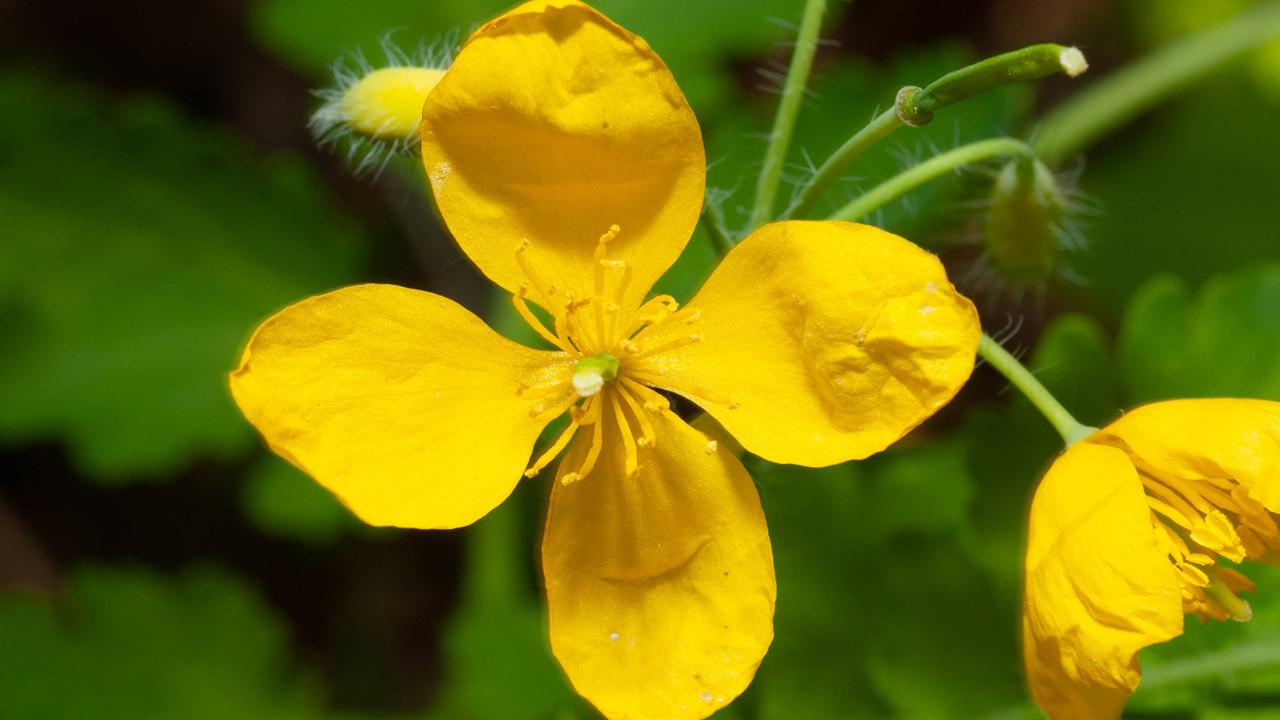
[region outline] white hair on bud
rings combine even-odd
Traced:
[[[308,128],[320,148],[340,147],[354,176],[379,175],[393,157],[412,155],[418,144],[418,135],[392,139],[375,139],[353,130],[349,124],[351,119],[343,108],[342,99],[350,89],[375,70],[380,69],[368,60],[361,48],[347,53],[331,66],[332,86],[312,91],[322,102],[309,119]],[[458,31],[446,33],[430,44],[421,40],[411,53],[394,43],[393,37],[402,28],[389,31],[378,42],[385,60],[380,67],[417,67],[443,69],[449,67],[458,45]]]

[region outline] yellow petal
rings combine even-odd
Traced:
[[[655,328],[654,344],[680,332],[696,332],[703,340],[643,359],[634,365],[648,382],[684,395],[700,404],[750,451],[775,462],[822,466],[864,457],[884,449],[949,401],[971,373],[980,330],[974,306],[954,290],[937,258],[905,240],[873,227],[849,223],[792,221],[763,226],[731,251],[684,312],[699,319],[691,325],[671,321]]]
[[[1090,720],[1116,718],[1141,678],[1136,653],[1147,646],[1181,635],[1183,618],[1179,586],[1173,566],[1158,544],[1138,474],[1122,450],[1080,442],[1055,461],[1035,493],[1030,513],[1023,626],[1024,658],[1033,697],[1053,719]]]
[[[258,327],[230,381],[237,405],[275,451],[327,487],[367,523],[417,528],[452,528],[472,523],[506,498],[520,477],[540,430],[575,398],[568,382],[573,364],[562,354],[531,350],[500,337],[459,305],[434,294],[388,285],[358,285],[310,298],[281,311]]]
[[[623,442],[611,412],[605,412],[604,448],[592,473],[570,485],[554,484],[542,551],[553,649],[576,689],[610,719],[705,718],[745,690],[771,642],[775,587],[769,538],[755,487],[739,461],[723,447],[711,448],[706,438],[667,412],[653,418],[655,445],[640,449],[640,469],[634,477],[626,478]],[[582,463],[589,433],[581,433],[561,465],[560,475]]]
[[[1155,403],[1136,408],[1105,428],[1103,432],[1118,437],[1138,455],[1158,468],[1184,478],[1235,479],[1247,488],[1249,496],[1274,513],[1280,513],[1280,403],[1253,399],[1182,399]]]
[[[545,283],[583,298],[592,295],[592,254],[598,238],[616,224],[622,231],[610,245],[609,259],[628,261],[634,273],[626,301],[634,305],[684,248],[700,213],[705,177],[705,158],[697,121],[666,66],[646,43],[585,5],[571,0],[547,0],[527,3],[480,28],[465,45],[425,106],[422,129],[422,155],[441,213],[460,246],[490,279],[512,292],[528,281],[516,261],[515,249],[522,240],[530,240],[529,259]]]

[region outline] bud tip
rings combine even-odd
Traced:
[[[1083,53],[1076,47],[1072,46],[1063,49],[1059,55],[1059,61],[1063,71],[1070,77],[1077,77],[1085,72],[1088,68],[1088,63]]]

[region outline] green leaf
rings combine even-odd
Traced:
[[[81,567],[69,579],[66,602],[9,593],[0,598],[0,716],[16,718],[170,718],[222,720],[226,718],[299,719],[318,717],[319,707],[313,681],[297,672],[288,658],[285,629],[250,588],[230,575],[210,569],[193,569],[171,579],[150,571]]]
[[[6,335],[6,351],[0,354],[0,441],[12,443],[54,437],[68,444],[76,464],[98,479],[121,481],[170,472],[196,455],[229,459],[253,446],[253,435],[230,401],[225,378],[253,327],[278,307],[350,280],[357,265],[357,231],[339,215],[309,169],[289,157],[262,163],[218,131],[183,120],[165,106],[136,100],[114,105],[77,88],[10,76],[0,78],[0,233],[0,324]]]
[[[1207,396],[1252,397],[1280,400],[1280,322],[1280,264],[1272,264],[1211,278],[1193,297],[1185,282],[1171,276],[1151,280],[1138,290],[1126,311],[1119,344],[1120,363],[1131,400],[1134,404],[1169,398]]]
[[[276,456],[266,455],[248,472],[241,497],[246,517],[256,526],[269,533],[311,544],[323,544],[332,542],[360,523],[341,503],[335,496],[299,470]]]

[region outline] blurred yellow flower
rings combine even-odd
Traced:
[[[683,422],[656,388],[685,396],[706,410],[749,451],[772,461],[820,467],[866,456],[885,448],[949,400],[971,372],[979,331],[974,307],[954,290],[936,258],[902,239],[868,226],[830,222],[788,222],[765,226],[735,247],[688,306],[646,292],[685,247],[703,206],[705,160],[698,123],[668,70],[645,42],[574,0],[540,0],[523,5],[476,30],[428,98],[423,113],[421,152],[442,216],[463,250],[490,279],[512,293],[516,308],[553,349],[534,350],[509,342],[455,303],[434,294],[386,285],[360,285],[307,299],[280,312],[257,329],[230,381],[236,402],[274,450],[314,477],[370,524],[447,529],[472,523],[503,500],[523,475],[532,476],[564,452],[552,491],[542,546],[553,650],[577,690],[610,718],[706,717],[745,689],[771,642],[775,587],[769,538],[755,486],[734,454]],[[569,427],[530,465],[531,449],[548,422],[568,411]],[[544,308],[551,321],[544,325],[528,304]]]
[[[1140,679],[1137,651],[1182,634],[1184,613],[1195,613],[1202,619],[1249,621],[1252,611],[1238,594],[1254,590],[1253,584],[1230,565],[1249,559],[1276,564],[1280,557],[1280,403],[1257,400],[1205,399],[1160,402],[1141,407],[1073,446],[1054,462],[1037,490],[1031,507],[1024,607],[1024,658],[1034,698],[1054,718],[1117,718]]]

